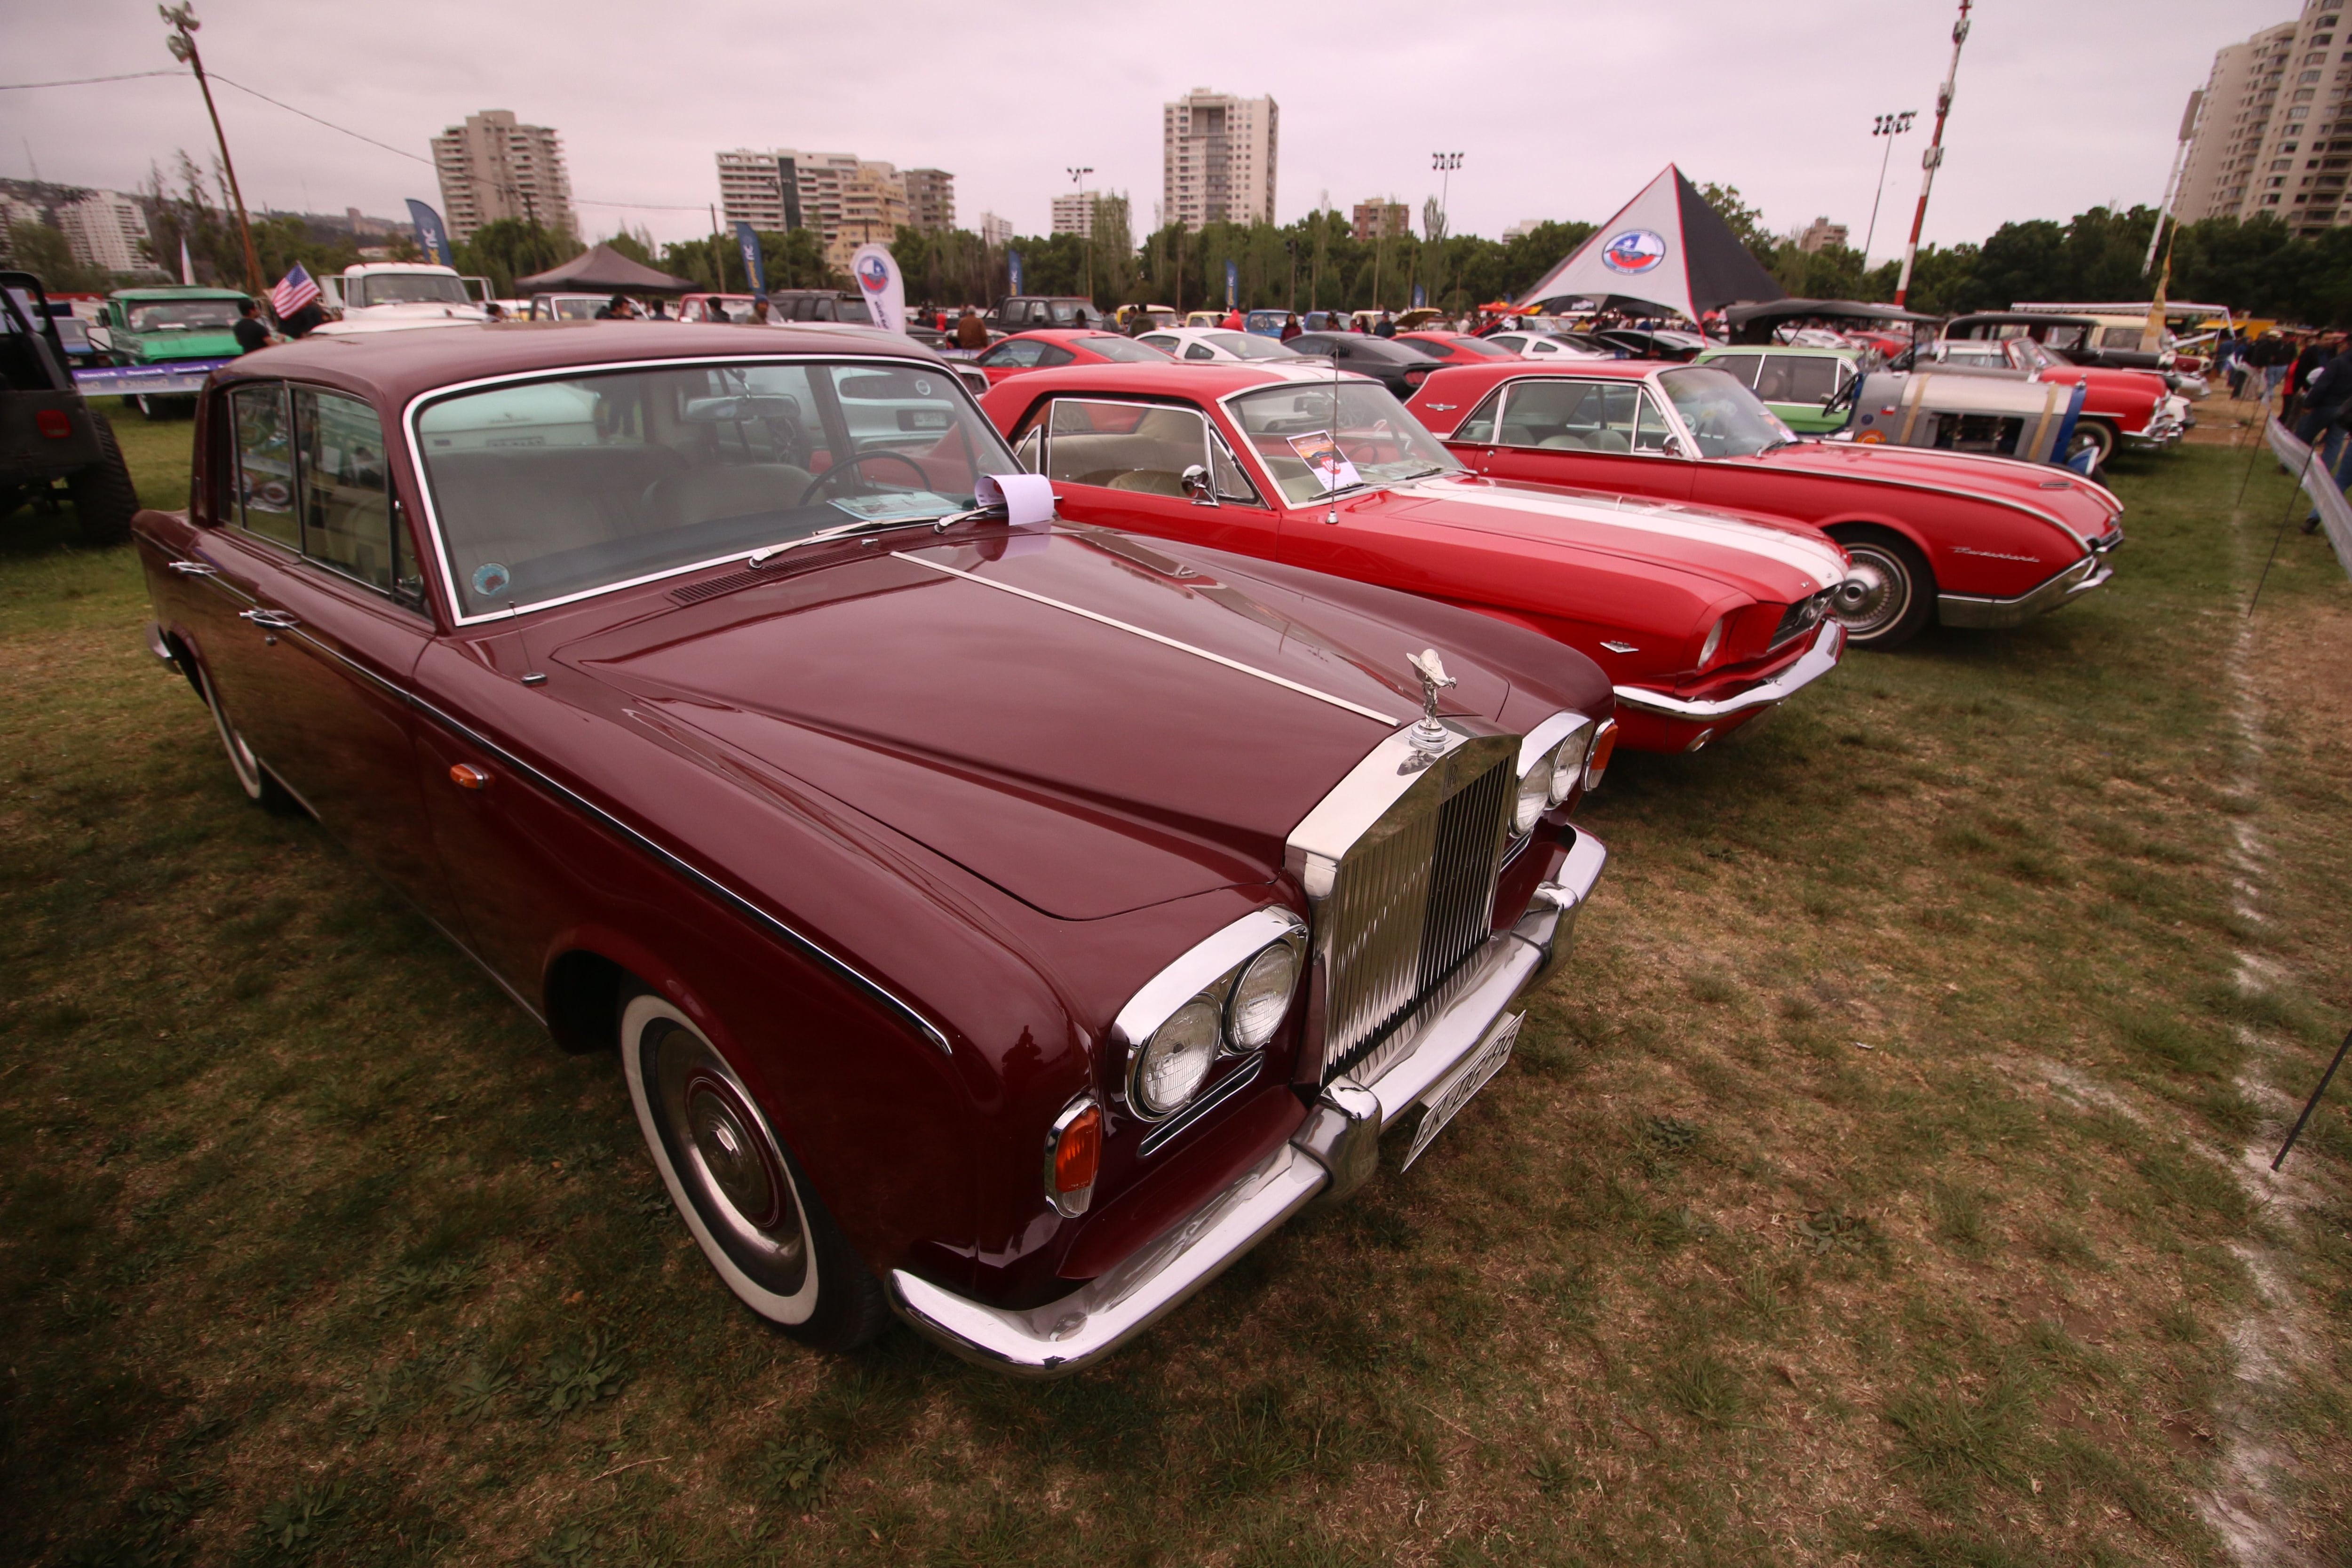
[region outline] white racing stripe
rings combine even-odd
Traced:
[[[1699,540],[1763,556],[1810,576],[1817,588],[1834,584],[1845,577],[1845,569],[1832,546],[1794,533],[1675,503],[1650,502],[1629,498],[1584,500],[1468,485],[1448,485],[1441,491],[1406,490],[1446,501],[1564,518],[1653,535]]]
[[[899,558],[971,583],[1069,613],[1270,683],[1394,728],[1403,721],[1242,662],[1077,605],[966,572],[913,553],[900,553]]]

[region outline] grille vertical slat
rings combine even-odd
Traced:
[[[1425,996],[1446,980],[1489,936],[1494,892],[1504,845],[1504,820],[1514,782],[1508,763],[1498,762],[1446,794],[1434,788],[1409,793],[1348,853],[1322,916],[1330,921],[1324,1059],[1326,1079],[1365,1062]]]

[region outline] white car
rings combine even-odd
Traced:
[[[1221,328],[1187,327],[1160,330],[1143,334],[1134,340],[1184,362],[1300,361],[1306,358],[1274,338]]]
[[[1596,350],[1562,334],[1542,331],[1515,331],[1488,335],[1484,341],[1507,349],[1521,357],[1550,361],[1614,359],[1615,354]]]
[[[490,293],[488,279],[460,276],[454,268],[425,264],[390,263],[347,266],[338,279],[342,317],[317,328],[318,332],[332,336],[482,322],[488,318],[483,307]]]

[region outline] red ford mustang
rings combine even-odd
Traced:
[[[992,387],[1003,379],[1034,370],[1074,364],[1095,364],[1127,362],[1166,363],[1171,357],[1164,352],[1119,334],[1096,331],[1046,329],[1018,333],[1003,340],[971,362],[984,373]]]
[[[1329,371],[1221,363],[1192,366],[1102,365],[1043,372],[994,387],[982,404],[1029,468],[1053,479],[1062,515],[1410,590],[1538,630],[1599,662],[1615,686],[1623,745],[1647,750],[1696,751],[1773,706],[1836,664],[1844,635],[1826,614],[1848,571],[1844,553],[1815,531],[1784,522],[1618,497],[1572,496],[1481,480],[1465,470],[1382,385]]]
[[[1494,479],[1766,513],[1810,524],[1832,537],[1852,557],[1852,576],[1837,594],[1832,612],[1857,646],[1894,647],[1934,618],[1952,626],[2010,627],[2100,585],[2112,574],[2104,556],[2122,542],[2121,503],[2102,486],[2052,468],[1981,455],[1796,438],[1748,389],[1719,371],[1652,362],[1586,362],[1559,366],[1520,362],[1439,370],[1409,404],[1469,468]]]
[[[1513,351],[1465,333],[1441,331],[1414,331],[1397,334],[1397,343],[1413,348],[1432,359],[1446,364],[1474,364],[1515,358]]]

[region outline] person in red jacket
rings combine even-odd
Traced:
[[[1242,314],[1236,308],[1230,310],[1220,324],[1223,330],[1237,331],[1245,331],[1245,323]]]

